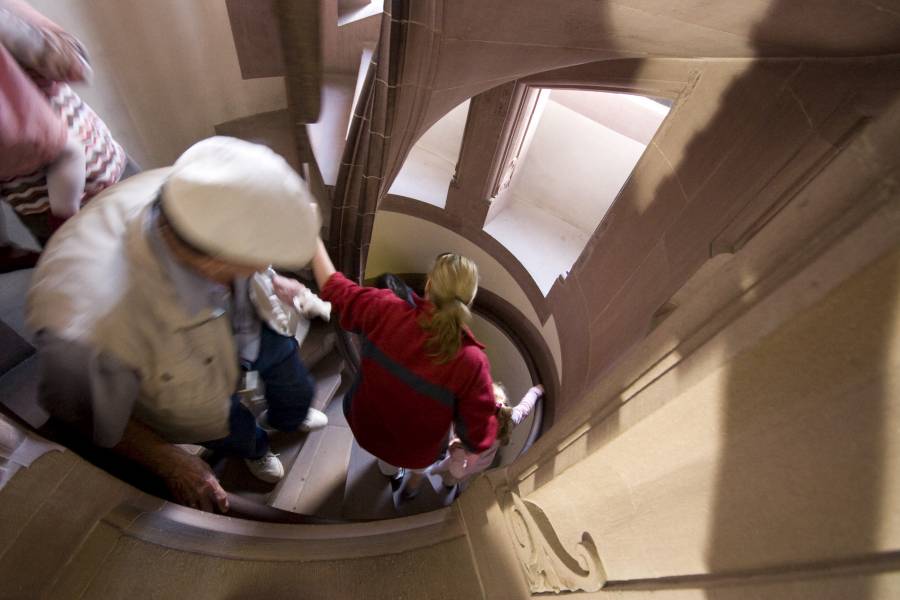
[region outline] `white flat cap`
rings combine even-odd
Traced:
[[[314,253],[321,222],[318,208],[306,184],[281,156],[264,146],[229,137],[216,136],[196,143],[179,157],[162,190],[162,209],[174,230],[190,245],[210,256],[241,265],[275,265],[288,268],[301,268],[310,261]]]

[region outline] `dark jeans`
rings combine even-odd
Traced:
[[[299,357],[297,339],[279,335],[263,324],[261,334],[259,356],[249,369],[257,371],[265,386],[265,393],[268,409],[268,421],[271,427],[283,431],[295,431],[304,420],[315,392],[314,382]],[[227,437],[201,444],[209,449],[240,457],[253,459],[262,457],[270,449],[267,433],[258,426],[253,415],[239,400],[238,395],[231,397],[230,432]]]

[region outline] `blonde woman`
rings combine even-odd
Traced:
[[[359,378],[344,398],[344,411],[357,443],[379,459],[379,467],[386,476],[396,476],[401,468],[423,470],[438,459],[452,424],[463,446],[470,452],[479,453],[489,449],[495,441],[498,427],[489,363],[482,346],[473,336],[467,325],[478,285],[477,267],[470,259],[448,252],[437,257],[428,277],[424,299],[414,295],[405,301],[389,290],[359,286],[336,271],[320,239],[312,265],[322,299],[331,302],[343,328],[361,335],[362,352]]]

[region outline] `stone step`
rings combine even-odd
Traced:
[[[344,362],[333,352],[316,368],[317,384],[317,399],[312,403],[314,407],[326,413],[330,422],[325,428],[309,433],[302,448],[283,478],[274,488],[266,502],[274,508],[303,514],[336,519],[340,518],[348,460],[353,439],[342,412],[343,392],[350,386],[343,383],[340,374]]]
[[[395,506],[392,489],[388,478],[381,474],[377,466],[375,457],[354,442],[347,470],[342,512],[342,517],[355,520],[371,520],[391,518],[399,516]]]
[[[323,517],[337,518],[341,516],[347,468],[353,443],[352,433],[346,425],[330,424],[324,428],[311,433],[290,471],[274,489],[268,504],[275,508],[298,513]]]
[[[436,475],[429,475],[422,481],[419,493],[415,498],[407,500],[401,499],[401,494],[407,482],[392,486],[390,480],[379,471],[376,458],[371,454],[354,442],[347,471],[347,478],[344,489],[343,508],[340,517],[349,520],[376,520],[406,516],[428,512],[442,508],[451,504],[455,497],[456,490],[444,488],[440,477]]]
[[[275,0],[225,0],[241,73],[243,79],[283,76],[285,72],[284,58],[280,37],[280,31],[275,9]]]
[[[343,361],[336,352],[332,352],[319,362],[312,371],[316,382],[316,392],[312,403],[312,407],[324,412],[335,397],[342,383]]]
[[[337,7],[339,16],[367,7],[370,4],[370,0],[337,0]]]
[[[333,329],[331,325],[323,321],[317,319],[312,321],[309,332],[300,348],[300,357],[307,369],[312,370],[323,359],[331,353],[335,347],[337,334]]]
[[[245,140],[266,145],[281,156],[299,173],[303,173],[303,163],[308,162],[312,156],[302,156],[295,137],[292,120],[287,109],[272,111],[260,113],[221,123],[214,126],[216,134],[234,137]]]
[[[292,4],[281,7],[288,13],[287,18],[280,18],[275,0],[225,0],[234,43],[242,78],[247,79],[289,76],[288,86],[295,85],[310,92],[318,88],[318,82],[322,68],[320,49],[321,27],[327,21],[320,13],[319,0],[295,0]],[[301,100],[297,116],[304,122],[313,121],[318,110],[316,99],[309,97]],[[336,18],[330,28],[336,31]]]
[[[48,592],[72,555],[77,552],[100,518],[121,502],[136,495],[136,490],[78,457],[74,452],[50,452],[36,460],[31,467],[20,469],[0,493],[0,598],[35,598],[54,597]]]
[[[214,471],[225,489],[232,493],[261,504],[266,504],[273,492],[273,486],[253,477],[242,460],[230,457],[223,457],[213,465]],[[335,353],[331,353],[318,363],[311,371],[316,383],[316,391],[311,406],[319,410],[327,411],[331,401],[340,387],[342,378],[343,360]],[[296,432],[292,433],[274,432],[269,435],[272,452],[278,454],[285,468],[286,473],[290,473],[296,460],[315,433]],[[250,403],[251,410],[258,414],[265,406],[264,398],[258,395]]]
[[[322,80],[322,97],[321,110],[318,122],[307,124],[307,128],[311,149],[325,186],[335,186],[345,144],[352,108],[353,97],[356,84],[356,76],[331,73],[326,73]]]

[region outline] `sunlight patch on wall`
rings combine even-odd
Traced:
[[[462,142],[463,135],[468,114],[469,102],[467,99],[435,123],[415,144],[388,192],[414,199],[444,208],[450,184],[454,176]]]
[[[534,104],[526,122],[520,124],[528,130],[512,136],[518,145],[510,154],[500,175],[500,183],[484,230],[509,249],[529,271],[545,296],[559,276],[565,277],[622,189],[670,109],[667,103],[635,95],[594,91],[542,89],[531,100]]]

